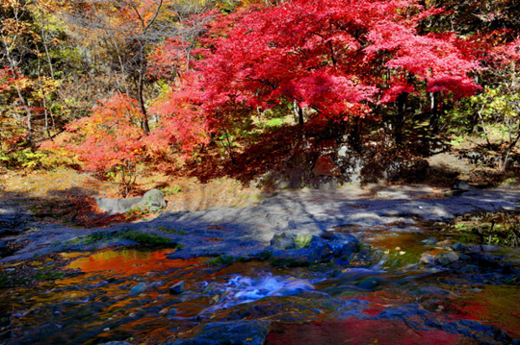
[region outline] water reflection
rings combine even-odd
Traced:
[[[166,256],[176,251],[173,249],[165,249],[153,251],[142,251],[134,249],[123,249],[119,250],[104,251],[74,260],[67,268],[74,269],[80,269],[86,273],[90,272],[111,271],[124,273],[129,275],[164,270],[171,268],[180,268],[203,262],[207,259],[196,258],[188,260],[168,260]]]
[[[458,269],[436,269],[418,264],[420,254],[430,248],[419,243],[426,236],[417,234],[386,235],[374,236],[372,243],[381,250],[372,252],[378,265],[367,268],[346,267],[294,268],[273,267],[263,261],[237,262],[230,265],[208,265],[205,258],[171,260],[166,258],[174,249],[147,251],[132,249],[106,251],[79,257],[74,253],[65,255],[69,258],[77,258],[67,267],[82,270],[85,274],[60,280],[44,282],[32,287],[0,291],[0,311],[9,315],[0,325],[9,332],[0,333],[0,344],[52,344],[57,343],[96,344],[116,340],[138,343],[156,344],[192,336],[207,323],[248,319],[270,320],[275,322],[274,329],[286,333],[288,337],[269,336],[267,344],[289,344],[289,339],[300,340],[304,343],[332,343],[338,339],[345,339],[350,334],[370,343],[390,335],[399,340],[399,334],[414,341],[422,337],[449,344],[467,341],[466,337],[441,332],[416,330],[400,320],[407,305],[417,306],[408,311],[410,320],[421,317],[425,313],[442,323],[447,318],[479,321],[494,325],[519,339],[518,325],[520,321],[518,296],[520,287],[516,281],[506,283],[507,273],[475,267],[467,274],[461,274],[472,262],[461,263]],[[181,294],[171,294],[168,288],[182,279],[187,286]],[[139,283],[144,288],[137,293],[129,294]],[[316,332],[316,337],[304,338],[308,332]],[[381,315],[387,315],[385,319],[375,320]],[[485,283],[473,283],[476,278]],[[307,326],[290,325],[303,323]]]

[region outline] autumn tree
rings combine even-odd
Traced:
[[[313,126],[380,116],[373,111],[377,105],[394,104],[403,109],[410,95],[422,93],[442,94],[457,98],[473,94],[479,88],[469,74],[480,68],[477,60],[464,49],[465,41],[450,32],[426,33],[421,30],[421,24],[430,16],[442,13],[441,8],[426,9],[416,1],[369,1],[295,0],[271,7],[253,5],[232,14],[219,16],[209,25],[207,33],[200,40],[201,48],[195,52],[202,58],[194,64],[194,70],[182,88],[193,91],[192,106],[199,106],[204,114],[205,127],[210,133],[221,131],[238,119],[255,114],[255,109],[268,109],[285,104],[294,104],[299,111],[299,122],[304,123],[303,109],[309,109],[308,123]],[[396,141],[402,141],[400,130],[402,120],[394,119]],[[398,111],[395,118],[405,116],[405,111]],[[183,112],[176,112],[176,117],[183,117]],[[435,127],[435,115],[430,126]]]
[[[182,41],[189,47],[192,33],[197,31],[186,27],[183,22],[191,14],[202,12],[208,8],[208,3],[203,0],[193,2],[181,0],[131,0],[117,1],[86,1],[79,3],[72,2],[61,14],[68,24],[76,30],[83,42],[83,49],[87,49],[92,56],[99,56],[109,73],[118,76],[115,80],[115,91],[123,92],[137,100],[141,114],[141,126],[145,134],[150,134],[149,113],[148,115],[149,98],[154,98],[153,86],[156,79],[154,73],[155,67],[150,65],[149,54],[155,50],[156,45],[163,41],[165,37],[176,35],[183,37]],[[151,86],[152,95],[146,97],[146,86]]]
[[[55,135],[64,121],[62,109],[63,104],[59,94],[63,74],[59,74],[56,67],[58,51],[62,51],[62,43],[65,36],[60,26],[50,14],[44,11],[40,3],[23,0],[1,2],[0,9],[0,65],[2,69],[0,76],[0,103],[2,110],[0,116],[2,131],[2,160],[5,165],[13,166],[21,163],[25,166],[34,166],[38,164],[31,161],[35,154],[36,144],[45,138],[52,139]]]

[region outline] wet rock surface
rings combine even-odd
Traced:
[[[271,241],[271,245],[264,251],[259,254],[257,258],[268,258],[269,262],[276,266],[308,266],[314,264],[332,262],[341,265],[348,265],[354,254],[359,251],[359,240],[352,235],[341,233],[325,233],[320,236],[305,234],[297,234],[284,232],[280,235],[275,235]]]
[[[268,333],[268,322],[257,320],[253,320],[251,321],[223,322],[217,322],[207,325],[193,338],[188,340],[184,340],[176,342],[166,343],[168,345],[220,345],[224,344],[243,345],[263,345]]]
[[[77,229],[54,225],[37,226],[37,231],[21,234],[16,240],[29,242],[27,247],[4,260],[14,260],[28,258],[35,254],[41,255],[46,253],[73,250],[94,250],[109,245],[130,245],[129,241],[117,240],[78,245],[71,242],[95,232],[137,231],[157,234],[183,245],[184,249],[171,255],[171,258],[187,258],[195,256],[211,256],[228,255],[237,257],[244,256],[255,256],[269,246],[274,236],[285,232],[289,234],[305,234],[318,236],[338,226],[347,225],[351,227],[374,228],[379,226],[388,228],[392,224],[406,224],[411,230],[417,223],[417,219],[429,221],[450,221],[458,215],[478,211],[512,210],[517,208],[517,203],[520,199],[520,191],[512,190],[477,190],[469,191],[460,196],[443,199],[417,199],[416,196],[424,195],[425,187],[417,188],[387,188],[381,198],[368,199],[363,190],[356,189],[350,190],[348,185],[335,191],[306,190],[300,191],[284,191],[273,197],[267,198],[259,205],[242,208],[220,208],[201,211],[164,212],[161,216],[151,221],[116,225],[109,228]],[[352,234],[362,241],[368,235],[363,230]]]
[[[298,192],[288,191],[267,199],[259,205],[242,209],[218,209],[201,212],[166,213],[152,221],[118,225],[105,229],[76,229],[53,225],[25,231],[14,241],[28,241],[28,245],[3,258],[2,275],[15,274],[16,260],[52,252],[96,250],[107,247],[136,245],[134,241],[108,236],[132,231],[163,236],[183,245],[181,249],[101,251],[95,254],[79,253],[78,264],[70,267],[85,273],[72,277],[53,276],[34,286],[0,289],[0,311],[12,316],[0,321],[0,343],[73,343],[82,344],[123,343],[135,344],[147,341],[166,344],[288,344],[288,338],[303,343],[338,343],[361,340],[365,343],[386,343],[519,344],[520,303],[515,297],[520,293],[520,256],[515,251],[495,246],[461,242],[448,233],[428,228],[423,221],[448,221],[458,214],[479,210],[516,209],[519,192],[470,190],[459,196],[446,199],[418,199],[411,197],[416,191],[395,189],[377,192],[384,196],[374,199],[349,196],[348,190],[338,193],[316,191]],[[47,263],[33,258],[35,270],[45,276]]]
[[[26,229],[28,221],[30,220],[30,213],[22,208],[15,205],[3,204],[5,205],[0,205],[0,238],[11,235],[19,234]]]

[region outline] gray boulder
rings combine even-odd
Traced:
[[[160,190],[156,189],[152,189],[144,194],[137,206],[142,209],[147,209],[154,212],[166,207],[166,202],[164,198],[164,194]]]
[[[157,211],[167,206],[163,194],[160,190],[152,189],[144,194],[143,197],[139,197],[124,199],[100,198],[101,197],[94,198],[99,208],[104,211],[110,213],[125,213],[135,208],[146,209],[152,212]]]
[[[455,196],[460,195],[465,192],[471,191],[476,189],[476,188],[471,186],[465,181],[460,180],[456,180],[454,184],[452,186],[453,193]]]

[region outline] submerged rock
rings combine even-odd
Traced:
[[[433,245],[437,244],[437,240],[434,238],[427,238],[429,239],[422,240],[421,243],[425,245]]]
[[[460,258],[458,254],[452,251],[431,251],[422,254],[420,258],[420,262],[424,264],[439,265],[443,266],[451,264],[459,260]]]
[[[242,320],[244,321],[230,322],[216,322],[206,325],[195,337],[190,339],[167,343],[164,345],[220,345],[224,344],[243,345],[263,345],[269,331],[268,327],[269,325],[268,321],[256,320]]]
[[[477,340],[479,344],[512,344],[513,340],[503,331],[493,326],[483,324],[477,320],[442,318],[437,317],[435,314],[424,309],[421,305],[415,304],[410,304],[399,307],[386,309],[375,316],[365,318],[385,320],[399,320],[403,321],[410,327],[417,330],[441,330],[453,334],[457,334]]]
[[[147,288],[148,287],[146,283],[140,283],[134,286],[133,286],[129,293],[131,295],[138,294],[145,291]]]
[[[169,288],[169,293],[172,295],[177,295],[182,294],[185,290],[185,283],[184,281],[180,281],[176,283]]]
[[[445,253],[440,253],[436,258],[435,262],[440,264],[442,265],[446,265],[450,264],[459,260],[459,256],[456,253],[452,252],[449,252]]]

